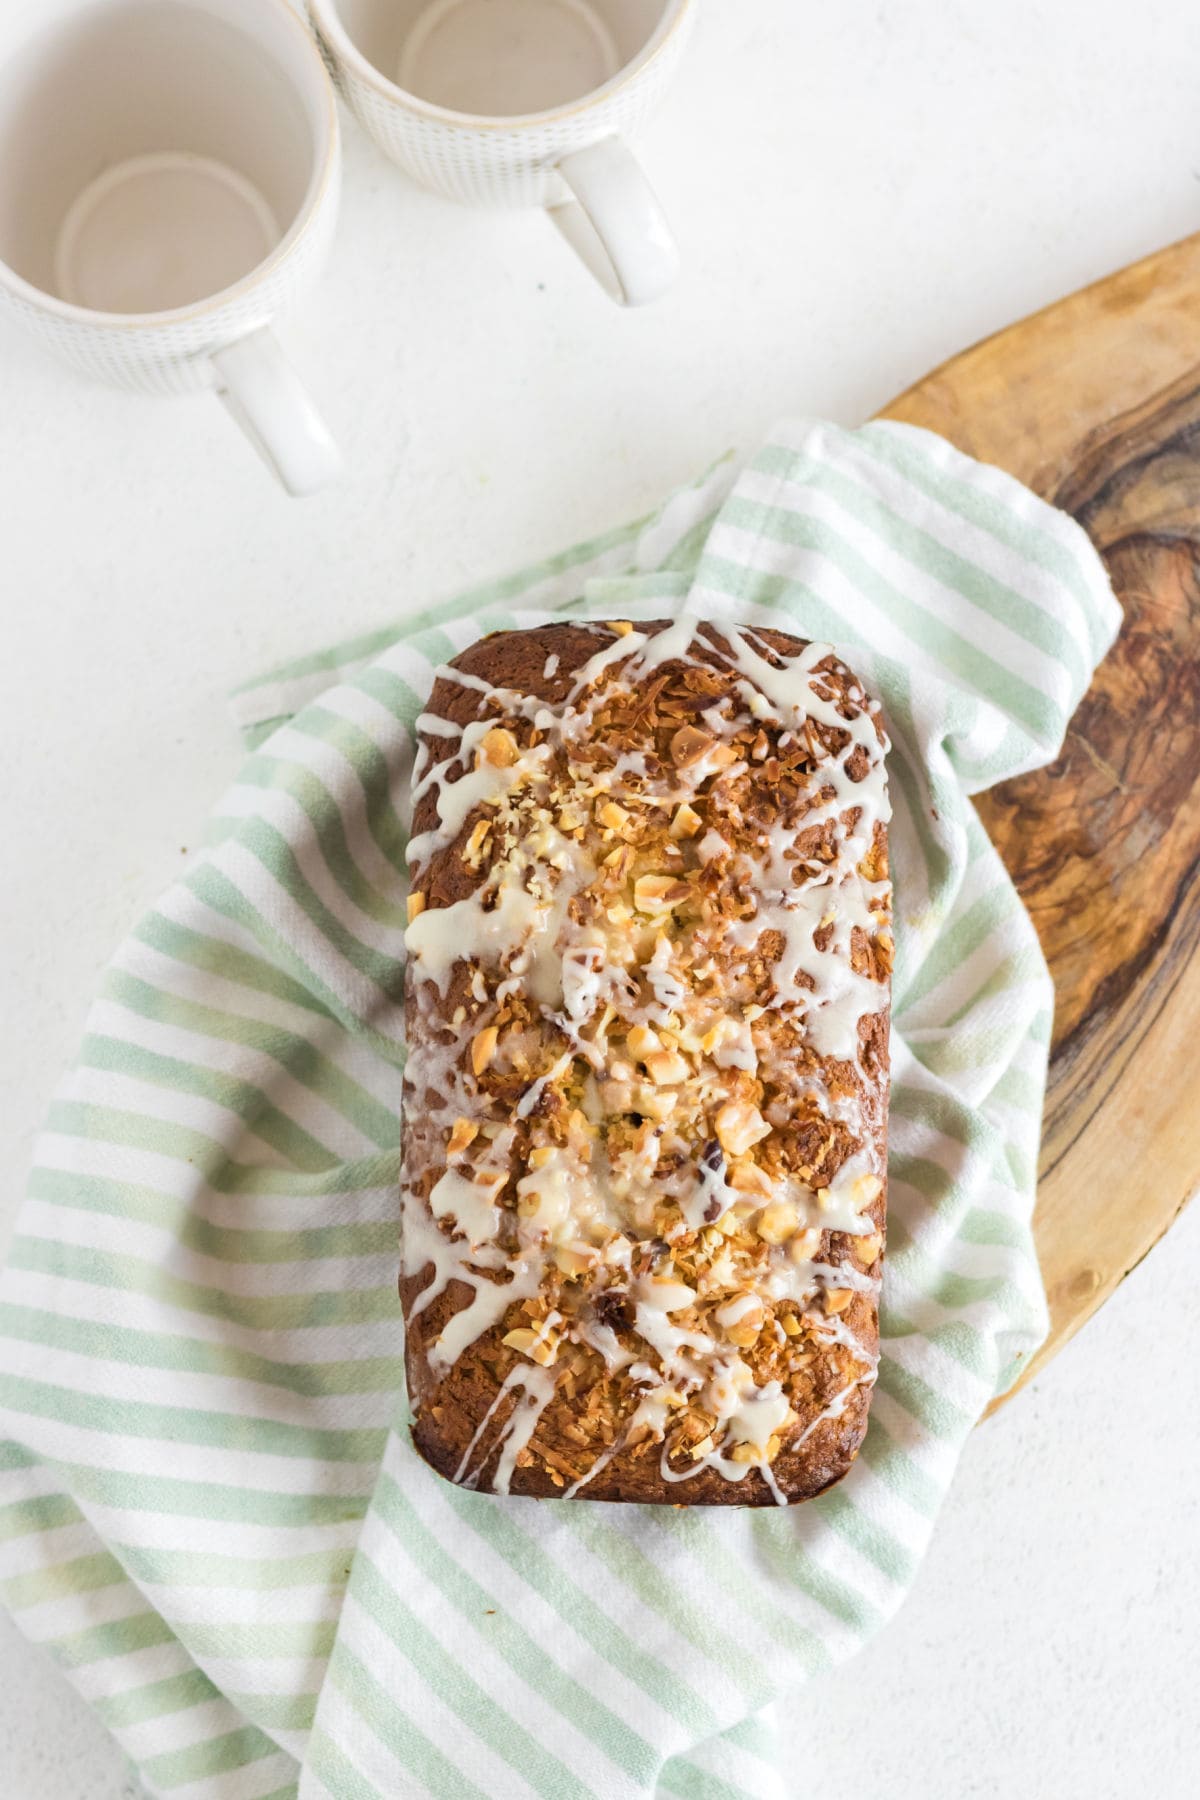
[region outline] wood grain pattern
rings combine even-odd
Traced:
[[[1051,1311],[1051,1335],[1021,1379],[1044,1366],[1166,1232],[1200,1182],[1200,1062],[1192,1052],[1200,1020],[1200,242],[1198,234],[1068,298],[957,357],[888,406],[881,415],[937,430],[969,453],[1010,471],[1077,518],[1101,551],[1126,615],[1120,636],[1073,721],[1062,754],[1052,766],[1003,785],[980,799],[980,812],[1033,917],[1055,982],[1056,1012],[1034,1228]]]

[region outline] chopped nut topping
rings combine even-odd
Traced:
[[[728,1178],[730,1184],[736,1191],[769,1199],[773,1190],[770,1180],[764,1171],[752,1162],[742,1162],[737,1164],[730,1170]]]
[[[559,1269],[569,1278],[586,1274],[598,1261],[598,1252],[590,1247],[572,1244],[557,1247],[554,1252],[554,1259]]]
[[[854,1297],[853,1289],[827,1289],[824,1294],[824,1307],[827,1314],[838,1314],[846,1310],[850,1305]]]
[[[671,756],[678,767],[687,767],[697,762],[713,748],[715,741],[711,735],[691,726],[682,726],[671,738]]]
[[[771,1128],[754,1105],[743,1101],[732,1101],[723,1106],[716,1115],[715,1130],[723,1149],[731,1156],[742,1156],[756,1143],[770,1135]]]
[[[516,740],[510,732],[502,727],[493,727],[482,738],[478,748],[478,760],[480,764],[496,767],[509,767],[515,764],[520,754]]]
[[[620,832],[629,822],[630,816],[626,809],[614,801],[608,800],[598,810],[596,816],[600,824],[609,829]]]
[[[623,637],[631,635],[633,631],[633,624],[629,621],[616,621],[610,623],[609,629],[611,629],[616,636]]]
[[[498,1028],[494,1025],[483,1028],[473,1039],[471,1050],[472,1069],[476,1076],[481,1075],[491,1062],[496,1050],[498,1041]]]
[[[672,839],[681,840],[693,838],[702,829],[703,821],[701,817],[686,801],[678,807],[671,824],[670,835]]]
[[[773,1245],[781,1245],[792,1235],[795,1224],[795,1214],[789,1206],[777,1203],[766,1207],[759,1216],[756,1225],[757,1234],[763,1241]]]
[[[681,901],[690,898],[692,890],[688,885],[670,876],[653,874],[640,877],[634,884],[634,900],[639,910],[646,913],[652,913],[669,910]]]
[[[686,1081],[690,1072],[688,1063],[679,1052],[671,1050],[655,1051],[645,1058],[646,1066],[654,1082],[660,1086],[675,1085]]]
[[[573,1108],[568,1117],[566,1127],[567,1143],[576,1156],[585,1161],[590,1158],[592,1141],[596,1135],[596,1128],[590,1124],[585,1115],[579,1108]]]
[[[761,1306],[752,1311],[746,1313],[732,1325],[726,1328],[726,1334],[731,1342],[741,1348],[748,1348],[756,1342],[765,1324],[765,1315]]]
[[[491,821],[481,818],[474,827],[463,852],[463,860],[469,867],[478,867],[481,860],[484,847],[492,829]]]
[[[554,1362],[557,1354],[558,1344],[557,1338],[544,1332],[521,1327],[509,1331],[502,1339],[503,1344],[526,1356],[543,1366],[548,1366]]]
[[[662,1041],[656,1032],[645,1025],[637,1024],[627,1033],[626,1044],[631,1054],[642,1061],[650,1053],[663,1049]]]
[[[414,920],[425,910],[427,902],[425,894],[417,889],[409,893],[406,904],[407,910],[407,918],[410,923]]]
[[[447,1157],[452,1158],[461,1155],[478,1136],[479,1128],[477,1124],[464,1118],[460,1118],[455,1121],[447,1145]]]
[[[796,1233],[788,1242],[787,1251],[790,1260],[795,1263],[810,1261],[816,1255],[820,1245],[821,1233],[817,1228],[811,1228]]]
[[[882,1248],[882,1237],[878,1232],[860,1236],[854,1240],[856,1254],[866,1266],[870,1266],[877,1260]]]

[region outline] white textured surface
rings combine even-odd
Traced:
[[[866,1],[709,0],[693,51],[642,147],[681,242],[686,272],[672,297],[639,315],[613,308],[538,216],[467,215],[408,186],[349,126],[345,205],[332,271],[284,337],[347,450],[347,479],[314,501],[284,500],[211,399],[141,400],[75,381],[14,336],[0,336],[0,582],[8,628],[0,675],[6,838],[0,1064],[4,1152],[0,1242],[15,1209],[33,1131],[78,1031],[93,975],[142,905],[171,877],[238,756],[221,697],[241,675],[627,517],[731,444],[749,448],[780,412],[811,411],[851,423],[970,340],[1200,225],[1200,14],[1190,0],[908,0],[903,8]],[[1200,1386],[1194,1344],[1200,1212],[1185,1220],[1032,1390],[976,1435],[913,1600],[864,1658],[802,1697],[793,1730],[797,1794],[821,1787],[845,1800],[1111,1800],[1142,1792],[1173,1800],[1195,1791],[1190,1742],[1200,1597]],[[59,1675],[0,1621],[0,1790],[7,1800],[114,1800],[132,1790],[115,1750]],[[22,0],[0,0],[1,31]]]

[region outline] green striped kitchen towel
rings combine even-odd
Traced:
[[[1042,1337],[1046,1315],[1029,1225],[1053,994],[1033,930],[968,801],[972,791],[1049,760],[1120,619],[1100,563],[1079,529],[1010,480],[918,430],[880,423],[854,433],[808,424],[781,429],[742,471],[727,463],[630,529],[249,686],[235,700],[250,752],[201,853],[115,955],[41,1139],[0,1299],[0,1572],[5,1600],[30,1638],[46,1645],[127,1749],[150,1791],[190,1800],[534,1800],[764,1800],[785,1790],[771,1754],[771,1703],[850,1654],[893,1612],[911,1585],[967,1432]],[[881,1370],[864,1452],[840,1487],[794,1511],[693,1511],[497,1499],[451,1488],[420,1463],[406,1438],[396,1292],[405,798],[414,724],[437,666],[482,632],[564,613],[638,618],[687,609],[716,620],[774,622],[835,644],[884,699],[890,733],[897,946],[889,1240]]]

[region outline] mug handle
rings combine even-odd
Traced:
[[[656,299],[674,283],[680,269],[679,251],[664,212],[637,159],[619,136],[610,136],[563,157],[556,167],[574,198],[549,209],[556,224],[601,285],[623,306],[640,306]]]
[[[340,451],[312,400],[267,327],[261,327],[213,354],[212,361],[219,375],[219,395],[228,410],[291,496],[310,495],[340,473],[343,464]]]

